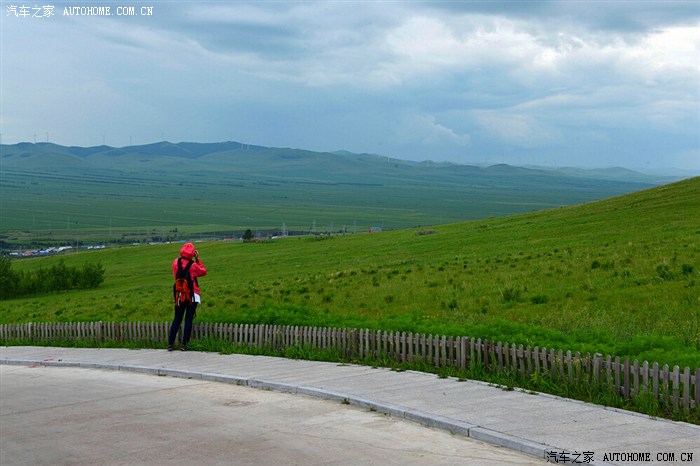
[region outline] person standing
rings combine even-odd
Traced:
[[[191,300],[183,304],[176,303],[174,310],[174,317],[169,334],[167,350],[172,352],[176,336],[184,317],[185,322],[184,326],[181,350],[185,352],[191,336],[193,321],[196,314],[196,309],[201,300],[199,287],[197,278],[207,275],[207,269],[199,257],[198,252],[192,243],[185,243],[181,249],[180,256],[173,261],[172,268],[174,277],[177,279],[178,269],[189,269],[189,274],[193,286]]]

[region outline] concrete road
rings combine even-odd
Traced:
[[[392,465],[533,465],[546,463],[543,459],[421,426],[412,422],[334,402],[310,397],[254,389],[227,384],[123,372],[53,367],[0,365],[0,461],[2,465],[184,464],[367,465],[371,464]]]

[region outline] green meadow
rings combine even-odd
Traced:
[[[119,149],[106,147],[80,148],[43,144],[24,144],[0,146],[0,247],[10,250],[23,246],[112,243],[130,244],[189,238],[226,238],[250,229],[271,232],[285,230],[296,232],[362,232],[375,225],[390,230],[499,217],[593,201],[664,184],[664,180],[613,169],[614,180],[592,172],[561,172],[504,166],[480,167],[462,165],[422,164],[364,154],[338,154],[258,147],[242,149],[239,143],[201,144],[159,144]]]
[[[584,352],[608,354],[674,365],[700,368],[700,177],[591,203],[470,222],[367,234],[299,237],[252,243],[228,242],[196,243],[210,274],[200,280],[203,302],[196,319],[201,322],[227,322],[370,328],[477,337]],[[105,281],[98,289],[57,293],[0,301],[0,323],[86,321],[162,321],[171,319],[172,261],[179,252],[180,243],[131,247],[14,261],[17,271],[47,267],[62,259],[68,266],[99,262],[105,268]]]

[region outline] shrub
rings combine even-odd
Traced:
[[[104,268],[100,263],[94,264],[85,264],[82,269],[66,266],[63,260],[48,268],[43,268],[30,272],[13,272],[11,261],[4,257],[0,261],[0,299],[10,299],[28,295],[64,291],[74,289],[80,289],[97,288],[104,280]]]
[[[530,300],[532,304],[544,304],[548,302],[548,296],[546,295],[535,295],[537,296],[533,296]]]
[[[2,257],[0,260],[0,299],[8,299],[14,295],[18,282],[17,274],[13,271],[11,262],[9,258]]]
[[[516,302],[520,300],[521,294],[521,290],[516,287],[508,287],[499,291],[501,295],[503,303]]]
[[[673,278],[673,274],[669,266],[664,264],[661,264],[656,267],[656,273],[659,278],[663,280],[669,280]]]

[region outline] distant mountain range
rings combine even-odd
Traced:
[[[170,232],[205,235],[209,232],[230,232],[248,228],[308,231],[362,231],[375,226],[394,229],[506,216],[608,198],[676,181],[682,177],[653,176],[619,168],[606,170],[552,169],[504,165],[482,166],[407,161],[373,154],[358,154],[345,151],[323,152],[249,145],[236,142],[208,143],[162,143],[116,148],[107,146],[69,147],[49,143],[0,145],[0,236],[50,245],[60,239],[92,236],[93,240],[114,238],[117,231],[125,241],[144,237],[146,230],[163,238]]]
[[[316,152],[299,149],[265,147],[232,141],[215,143],[163,142],[117,148],[104,145],[89,147],[63,146],[51,143],[22,143],[0,146],[3,168],[28,169],[49,168],[70,170],[79,168],[112,169],[123,171],[141,171],[176,164],[184,169],[205,170],[241,170],[272,174],[283,168],[282,174],[292,174],[286,171],[293,164],[296,169],[309,170],[308,175],[322,169],[326,171],[325,175],[346,171],[356,174],[366,172],[370,175],[375,169],[383,170],[388,167],[422,170],[453,170],[460,173],[507,176],[522,175],[558,176],[615,181],[645,183],[652,185],[663,184],[694,176],[689,172],[678,171],[673,174],[650,174],[619,167],[595,169],[587,169],[568,167],[518,167],[502,164],[487,166],[466,165],[444,162],[414,162],[368,153],[359,154],[346,151]]]

